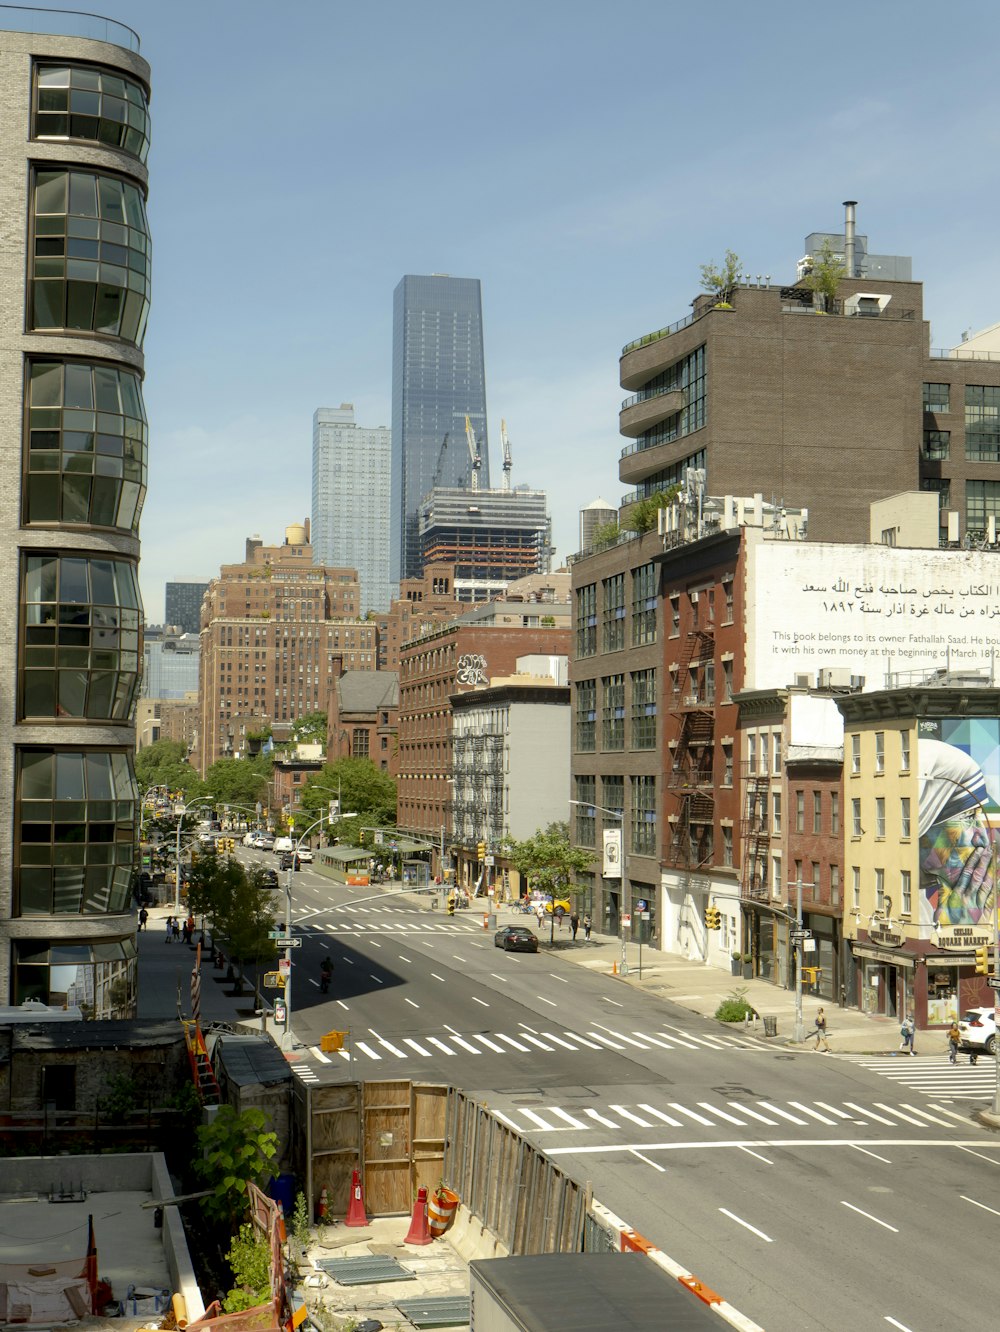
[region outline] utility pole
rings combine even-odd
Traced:
[[[803,930],[802,900],[803,892],[802,874],[800,866],[796,882],[795,970],[795,1014],[794,1037],[795,1044],[801,1044],[804,1039],[804,1031],[802,997]]]

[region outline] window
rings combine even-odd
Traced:
[[[861,800],[857,798],[851,800],[852,812],[852,836],[859,837],[863,835],[861,820]]]
[[[875,772],[879,774],[884,773],[885,769],[885,755],[884,732],[875,732]]]
[[[909,797],[903,797],[900,802],[901,810],[901,838],[909,838],[911,835],[911,803]]]
[[[625,584],[624,573],[602,581],[602,603],[603,651],[608,652],[620,650],[625,647]]]
[[[769,743],[770,737],[768,732],[761,732],[760,737],[760,771],[765,774],[769,773],[770,751]]]
[[[722,744],[723,764],[723,786],[732,787],[734,778],[733,759],[733,749],[732,744]]]
[[[811,883],[811,894],[813,902],[820,899],[820,862],[813,861],[811,864],[811,872],[812,876]]]
[[[366,728],[356,727],[353,728],[352,745],[352,756],[356,758],[369,758],[369,733]]]
[[[722,665],[724,683],[723,702],[732,702],[733,664],[731,660],[723,660]]]
[[[578,682],[575,687],[576,699],[576,749],[581,752],[594,752],[596,748],[596,681],[592,679]]]
[[[656,673],[654,669],[631,673],[631,745],[633,749],[653,749],[656,745],[656,718],[657,714],[656,697]]]
[[[814,835],[819,835],[822,831],[822,792],[814,789],[813,794],[813,825],[812,830]]]
[[[874,872],[875,880],[875,903],[876,911],[883,912],[885,904],[884,883],[884,869],[876,868]]]
[[[876,827],[875,834],[877,838],[884,838],[886,834],[885,823],[885,797],[878,797],[875,801],[875,817]]]
[[[840,869],[838,865],[832,864],[830,867],[830,893],[831,905],[836,906],[840,905]]]
[[[755,775],[757,772],[757,740],[755,732],[747,735],[747,770],[750,775]]]
[[[779,900],[783,895],[782,870],[782,863],[781,858],[773,855],[771,865],[771,877],[772,897]]]
[[[145,162],[149,145],[149,120],[146,94],[142,86],[118,72],[92,67],[40,65],[36,69],[34,115],[34,138],[39,139],[75,139],[95,142],[122,150]]]
[[[70,1003],[78,1003],[88,1019],[130,1019],[135,1016],[137,961],[134,937],[111,938],[98,942],[88,939],[18,939],[14,945],[14,1003],[21,1004],[30,999],[61,1008]],[[45,1092],[49,1090],[49,1079],[46,1075]]]
[[[967,480],[965,484],[966,494],[966,532],[985,532],[988,517],[1000,518],[1000,481],[983,481]]]
[[[620,674],[602,678],[603,710],[602,749],[607,750],[623,750],[625,743],[625,696],[624,675]]]
[[[839,792],[830,792],[830,807],[831,835],[836,836],[840,835],[840,815]]]
[[[630,841],[630,850],[635,854],[649,856],[656,855],[656,779],[652,777],[630,777],[631,798]]]
[[[943,413],[949,412],[949,385],[941,383],[923,383],[923,408],[924,412]]]
[[[98,719],[126,721],[130,718],[141,675],[141,611],[135,564],[125,560],[75,557],[45,553],[25,556],[22,575],[21,616],[22,659],[19,674],[21,718],[37,719]]]
[[[70,329],[112,335],[141,346],[144,335],[149,303],[149,231],[143,194],[137,185],[117,177],[93,172],[37,169],[34,178],[30,326],[34,330]]]
[[[860,773],[861,769],[861,743],[859,734],[851,734],[851,771],[855,774]]]
[[[704,426],[706,422],[706,350],[704,344],[648,381],[629,402],[633,403],[681,389],[684,396],[684,406],[638,437],[635,448],[641,450],[685,436]]]
[[[923,477],[920,480],[920,490],[928,492],[936,492],[938,496],[939,510],[947,509],[950,504],[950,482],[946,479]]]
[[[577,845],[592,849],[596,844],[596,778],[592,776],[576,776],[575,787],[577,804],[573,807],[575,815],[575,841]]]
[[[782,818],[782,799],[780,791],[772,794],[772,831],[775,836],[781,834]]]
[[[774,775],[780,775],[781,757],[781,750],[782,738],[780,732],[773,733],[773,771]]]
[[[601,791],[601,804],[608,810],[613,811],[621,815],[624,809],[624,776],[612,776],[602,778]],[[611,817],[605,814],[605,818]]]
[[[861,874],[860,867],[855,867],[852,867],[852,906],[854,910],[860,910],[861,900]]]
[[[726,867],[732,867],[734,863],[733,829],[731,826],[723,825],[721,830],[722,834],[722,864]]]
[[[795,794],[795,831],[800,834],[804,832],[804,821],[805,799],[804,791],[798,789]]]
[[[26,749],[17,751],[17,784],[15,808],[15,915],[119,914],[128,908],[136,826],[136,788],[129,755],[125,751]]]
[[[678,637],[680,633],[680,598],[678,593],[670,596],[669,600],[670,608],[670,637]]]
[[[632,571],[632,617],[631,640],[633,646],[639,646],[656,642],[656,617],[658,594],[657,567],[652,563],[648,563]]]
[[[1000,388],[988,386],[965,385],[965,446],[966,458],[971,461],[1000,462]]]
[[[723,624],[729,624],[733,623],[734,615],[734,583],[732,577],[724,580],[722,584],[725,602]]]
[[[902,772],[908,772],[910,769],[910,736],[908,731],[902,731],[899,733],[900,739],[900,768]]]
[[[597,589],[596,584],[591,584],[576,590],[576,645],[578,657],[587,657],[595,654],[597,650]]]
[[[948,460],[950,455],[950,431],[930,430],[924,430],[923,437],[922,457],[928,461],[941,461]]]
[[[138,375],[126,369],[81,362],[37,361],[31,362],[27,389],[28,405],[26,446],[23,451],[23,516],[26,523],[58,524],[112,527],[136,533],[145,494],[147,474],[147,423]]]
[[[900,878],[900,890],[901,914],[906,915],[912,914],[911,871],[901,871]]]

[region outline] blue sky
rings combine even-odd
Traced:
[[[749,271],[789,280],[809,231],[842,229],[842,199],[858,199],[858,224],[874,252],[912,255],[936,347],[1000,320],[997,274],[999,6],[963,0],[948,9],[919,0],[844,1],[831,8],[789,3],[547,2],[481,3],[303,0],[278,6],[253,0],[134,0],[101,10],[138,30],[153,73],[150,217],[154,234],[154,283],[145,392],[151,427],[150,489],[142,522],[142,583],[149,621],[162,619],[164,581],[240,560],[248,534],[273,542],[310,511],[312,411],[352,400],[362,425],[390,424],[392,290],[403,273],[445,272],[482,279],[490,434],[495,454],[503,415],[514,449],[514,480],[548,490],[559,560],[576,548],[579,508],[599,495],[618,503],[618,358],[623,343],[684,316],[699,288],[699,266],[734,248]]]

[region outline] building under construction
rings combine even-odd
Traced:
[[[509,490],[495,489],[434,488],[422,499],[419,516],[419,534],[423,566],[444,562],[455,566],[454,586],[457,600],[464,602],[486,601],[504,590],[509,582],[533,573],[548,573],[551,569],[551,527],[545,492],[522,487]]]

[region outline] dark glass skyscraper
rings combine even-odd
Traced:
[[[439,275],[421,276],[404,275],[394,292],[391,512],[391,570],[394,579],[418,576],[421,570],[418,512],[421,499],[435,485],[452,487],[471,484],[471,459],[465,432],[465,415],[469,415],[482,459],[478,486],[489,488],[485,381],[480,280]]]

